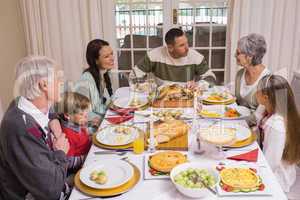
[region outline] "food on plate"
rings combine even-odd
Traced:
[[[230,118],[240,117],[241,115],[235,108],[225,107],[225,111],[224,116]]]
[[[162,100],[170,101],[171,100],[188,100],[193,98],[193,91],[187,88],[185,88],[177,84],[173,84],[163,87],[159,92],[159,94],[157,99]]]
[[[236,129],[232,128],[225,128],[218,126],[213,126],[208,128],[202,129],[200,131],[200,137],[207,142],[218,145],[222,145],[229,144],[235,140],[236,136]]]
[[[201,116],[213,118],[217,118],[222,117],[222,115],[216,112],[211,111],[203,109],[202,109],[200,113]]]
[[[131,133],[131,128],[129,127],[123,126],[119,126],[115,128],[114,131],[115,132],[121,134],[126,134],[127,135]]]
[[[157,142],[160,143],[168,142],[172,139],[186,134],[188,133],[189,128],[188,124],[181,120],[172,120],[160,121],[161,120],[154,122],[153,128],[154,136]]]
[[[187,162],[187,159],[185,155],[179,152],[173,151],[167,151],[163,152],[160,152],[150,156],[149,159],[149,163],[148,161],[150,168],[160,172],[168,173],[176,166],[183,163]]]
[[[220,172],[220,176],[221,182],[220,180],[220,185],[222,189],[228,192],[251,192],[259,190],[264,190],[265,187],[261,179],[257,174],[256,170],[251,168],[222,168]]]
[[[215,177],[211,174],[209,172],[207,169],[199,169],[189,168],[185,170],[180,172],[179,174],[175,175],[174,179],[176,183],[182,185],[183,187],[190,188],[201,188],[205,187],[202,182],[203,181],[205,185],[211,187],[215,185],[216,183]]]
[[[157,117],[164,121],[169,120],[175,119],[179,119],[180,117],[183,113],[183,111],[181,110],[162,110],[160,111],[152,113]]]
[[[99,184],[105,184],[107,181],[107,177],[106,173],[102,170],[97,170],[93,171],[90,175],[90,179],[95,182]]]
[[[206,101],[221,102],[223,102],[231,100],[233,98],[231,94],[226,92],[214,92],[216,93],[212,93],[204,100]]]

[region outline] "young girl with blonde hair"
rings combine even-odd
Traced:
[[[258,85],[256,96],[258,103],[265,107],[265,112],[262,118],[258,119],[258,123],[260,131],[262,148],[266,158],[270,166],[275,174],[283,189],[288,195],[293,187],[296,187],[296,177],[296,173],[300,172],[298,166],[300,162],[300,129],[298,123],[300,123],[300,118],[296,106],[292,90],[288,82],[283,77],[276,75],[267,75],[261,79]],[[298,180],[300,184],[300,180]]]

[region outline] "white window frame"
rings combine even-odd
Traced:
[[[226,61],[227,45],[226,41],[224,46],[212,46],[212,35],[213,27],[217,27],[219,26],[226,27],[226,32],[228,31],[229,19],[229,10],[228,6],[229,4],[229,0],[227,0],[227,18],[227,24],[213,24],[212,17],[210,17],[209,25],[208,24],[192,24],[187,26],[191,26],[195,29],[194,30],[198,27],[204,26],[207,27],[209,26],[209,46],[207,47],[195,47],[195,40],[196,32],[197,31],[193,31],[193,44],[190,48],[197,50],[208,50],[209,55],[209,59],[207,61],[210,69],[215,72],[224,72],[224,85],[226,80],[225,75],[226,77]],[[146,48],[139,48],[133,47],[133,28],[136,27],[132,25],[132,20],[130,16],[129,26],[125,27],[129,29],[131,48],[122,48],[117,46],[116,37],[116,28],[119,26],[116,26],[115,11],[114,14],[113,18],[114,31],[113,29],[114,34],[110,34],[114,36],[114,42],[112,43],[115,50],[116,63],[118,63],[117,56],[119,52],[124,51],[130,51],[131,59],[131,68],[137,63],[134,63],[134,52],[139,51],[149,51],[154,48],[149,48],[149,38],[147,35],[146,44]],[[162,4],[163,20],[163,36],[165,35],[166,31],[175,26],[186,26],[182,24],[176,23],[178,24],[173,24],[173,9],[179,9],[179,2],[188,2],[182,0],[163,0]],[[212,50],[225,50],[224,59],[225,60],[224,64],[224,68],[212,68],[211,64],[212,64]],[[211,3],[210,10],[211,12],[213,8],[216,8],[212,5],[217,2],[222,2],[226,1],[226,0],[190,0],[189,3],[196,4],[203,3],[207,4]],[[149,15],[146,15],[146,26],[137,26],[140,27],[147,27],[147,31],[149,31],[149,28],[154,28],[159,27],[155,25],[151,26],[148,25],[149,19]],[[130,2],[132,1],[128,0],[130,15],[132,14],[132,5],[137,3]],[[147,10],[149,3],[155,3],[150,0],[146,0],[145,4]],[[124,70],[116,69],[113,71],[120,72],[129,72],[132,70]],[[193,7],[193,18],[195,23],[195,12],[197,8]],[[116,3],[115,1],[111,1],[115,10]],[[163,44],[165,44],[164,37],[163,38]],[[123,25],[119,27],[125,28]]]

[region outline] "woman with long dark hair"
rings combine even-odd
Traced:
[[[103,117],[105,113],[107,108],[106,104],[107,102],[107,98],[111,96],[113,92],[112,90],[110,77],[109,76],[109,70],[114,67],[114,60],[113,51],[108,42],[100,39],[94,39],[88,43],[86,53],[86,59],[89,66],[87,69],[85,69],[77,85],[77,92],[83,94],[89,98],[91,102],[92,107],[92,111],[89,115],[89,120],[101,122],[100,121]]]

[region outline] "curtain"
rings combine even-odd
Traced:
[[[107,26],[111,21],[114,14],[111,1],[103,0],[33,0],[20,0],[21,10],[22,12],[25,31],[27,54],[40,55],[45,55],[53,59],[60,64],[65,76],[67,80],[76,81],[80,76],[83,70],[87,65],[85,58],[85,53],[87,44],[91,39],[100,38],[106,40],[112,43],[115,41],[114,37],[112,33],[113,26]]]
[[[300,16],[299,12],[300,8],[300,1],[296,0],[231,0],[229,3],[230,7],[229,20],[230,18],[228,41],[229,41],[227,58],[226,83],[228,84],[234,82],[236,73],[239,68],[236,64],[234,54],[236,50],[238,39],[250,33],[257,33],[261,34],[265,37],[267,44],[267,51],[265,56],[263,62],[273,73],[281,75],[290,80],[292,77],[293,71],[300,69]]]

